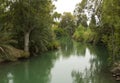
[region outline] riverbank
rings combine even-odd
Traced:
[[[0,51],[0,63],[5,62],[10,62],[19,61],[17,60],[24,58],[22,59],[27,58],[28,58],[32,56],[36,56],[36,54],[41,54],[48,51],[58,49],[59,45],[60,46],[58,41],[56,40],[57,41],[53,41],[47,46],[46,50],[42,51],[39,50],[36,52],[33,51],[33,53],[31,50],[36,50],[34,49],[29,50],[31,51],[29,52],[25,52],[25,51],[14,47],[10,45],[1,46]]]
[[[0,54],[0,62],[9,61],[16,61],[20,58],[28,58],[30,55],[31,54],[20,49],[18,49],[10,45],[1,45]]]
[[[111,70],[112,76],[118,81],[120,81],[120,60],[119,62],[115,62]]]
[[[41,54],[37,54],[37,56],[25,60],[21,60],[19,61],[0,65],[0,79],[1,77],[0,83],[5,83],[6,79],[8,81],[13,81],[13,83],[54,83],[101,83],[120,83],[117,81],[115,81],[109,72],[107,65],[108,64],[107,57],[108,59],[108,54],[107,50],[104,46],[100,46],[90,45],[78,42],[75,41],[70,39],[65,38],[60,40],[60,46],[58,50],[50,51],[45,52]],[[9,78],[9,76],[10,75],[14,78]],[[22,79],[24,80],[21,80]]]

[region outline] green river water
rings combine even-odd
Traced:
[[[109,73],[107,65],[107,61],[108,55],[107,51],[104,47],[100,46],[96,46],[88,45],[76,42],[66,38],[59,41],[61,41],[61,45],[58,50],[54,51],[50,51],[35,57],[33,57],[29,59],[15,62],[5,63],[0,64],[0,83],[118,83],[118,82],[114,80],[111,74]]]

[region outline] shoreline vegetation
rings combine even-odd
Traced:
[[[52,14],[55,7],[52,2],[51,0],[41,0],[37,1],[23,0],[1,0],[0,3],[0,62],[3,61],[15,61],[20,58],[27,58],[36,54],[44,52],[48,50],[56,49],[58,46],[59,45],[56,40],[55,35],[51,28],[53,24],[53,18],[54,20],[53,14]]]
[[[20,58],[27,58],[31,56],[33,56],[38,53],[43,53],[49,50],[57,49],[59,47],[59,43],[56,38],[60,38],[63,36],[69,36],[75,40],[79,42],[91,43],[92,44],[97,45],[102,44],[108,49],[109,53],[109,62],[111,67],[111,72],[112,72],[115,79],[120,81],[120,28],[120,0],[109,0],[111,1],[105,0],[82,0],[82,2],[77,4],[73,13],[72,15],[70,12],[65,12],[62,14],[59,13],[54,11],[55,7],[52,2],[52,0],[37,0],[39,1],[31,0],[33,1],[27,0],[1,0],[0,3],[0,62],[7,61],[15,61]],[[85,11],[89,12],[90,13],[85,14],[87,13]],[[90,14],[89,17],[87,14]]]
[[[26,52],[24,50],[21,50],[13,47],[15,47],[9,46],[9,47],[7,46],[7,48],[4,50],[4,49],[0,48],[0,50],[2,50],[3,53],[3,55],[5,55],[5,56],[2,56],[0,57],[0,63],[4,63],[4,62],[15,62],[15,61],[18,61],[19,59],[27,59],[30,58],[31,56],[36,56],[36,54],[32,53],[30,54],[29,52]],[[59,45],[58,41],[54,41],[53,43],[51,43],[51,45],[47,48],[48,50],[45,51],[41,53],[43,53],[49,50],[50,51],[50,50],[55,50],[55,49],[58,49]],[[8,53],[4,53],[4,52],[6,52],[6,50],[8,50]],[[32,54],[32,55],[31,55]]]

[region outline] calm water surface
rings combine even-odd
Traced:
[[[57,51],[52,51],[45,53],[40,56],[32,57],[32,58],[28,60],[5,64],[0,64],[0,83],[117,83],[119,82],[115,81],[109,73],[107,67],[107,51],[104,47],[100,46],[85,45],[85,44],[78,43],[74,41],[70,40],[66,38],[61,40],[61,45]]]

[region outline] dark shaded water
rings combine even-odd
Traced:
[[[95,46],[87,45],[75,42],[68,39],[62,39],[61,42],[61,46],[58,51],[53,51],[45,53],[40,56],[34,57],[28,60],[11,63],[5,64],[0,64],[0,83],[117,83],[119,82],[115,81],[109,73],[107,69],[107,51],[104,47],[100,46]]]

